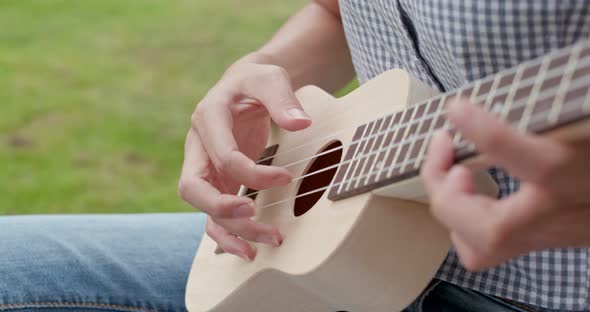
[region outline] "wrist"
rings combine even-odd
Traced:
[[[237,62],[245,62],[264,65],[275,65],[280,66],[280,65],[277,59],[272,55],[271,54],[260,51],[255,51],[248,54],[247,54],[238,60]]]
[[[271,53],[266,52],[260,50],[247,54],[234,63],[234,65],[245,64],[270,65],[276,66],[280,67],[285,70],[291,81],[293,87],[300,87],[300,81],[301,75],[299,75],[299,70],[298,70],[292,66],[288,66],[288,61]]]

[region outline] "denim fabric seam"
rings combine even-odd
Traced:
[[[27,303],[4,304],[0,304],[0,310],[10,310],[28,308],[58,308],[62,307],[73,308],[109,308],[120,311],[145,312],[154,312],[157,310],[151,310],[143,308],[122,305],[110,304],[105,304],[86,302],[81,303],[67,302],[25,302]]]
[[[431,286],[424,290],[417,303],[418,311],[419,312],[423,312],[423,308],[422,310],[424,300],[428,297],[428,295],[442,282],[439,280],[435,280],[432,284]]]

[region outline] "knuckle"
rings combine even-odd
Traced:
[[[282,80],[283,80],[288,77],[288,74],[286,70],[282,67],[275,65],[267,65],[267,77],[273,81]]]
[[[264,231],[256,226],[257,225],[253,224],[246,223],[240,230],[240,236],[252,240],[256,239],[258,235],[263,233]]]
[[[232,205],[231,204],[232,202],[231,197],[225,194],[221,194],[216,200],[211,208],[208,212],[212,219],[217,219],[226,218],[231,216]]]
[[[209,220],[206,225],[206,228],[205,233],[214,240],[217,241],[216,236],[217,236],[215,230],[214,225],[211,223],[214,221],[210,220]]]
[[[483,251],[487,254],[493,254],[497,252],[507,241],[510,233],[510,229],[508,223],[500,220],[495,222],[490,225],[484,233],[483,245]]]
[[[545,163],[538,168],[536,177],[535,182],[547,182],[551,180],[555,175],[558,170],[557,170],[555,165],[551,163]]]
[[[232,151],[228,152],[223,152],[216,155],[212,158],[212,159],[217,170],[220,174],[225,175],[231,174],[232,169]]]
[[[208,209],[207,213],[212,219],[216,219],[221,218],[224,216],[223,211],[219,202],[217,202],[209,209]]]
[[[191,123],[194,129],[198,129],[198,127],[201,123],[203,118],[205,107],[202,103],[200,106],[199,104],[191,116]]]
[[[184,201],[188,201],[189,195],[193,188],[194,183],[188,179],[186,178],[182,178],[179,180],[178,187],[178,196]]]
[[[245,252],[239,246],[235,246],[232,244],[228,244],[224,241],[220,243],[220,245],[224,251],[233,255],[239,256]]]
[[[564,164],[567,164],[571,162],[572,156],[569,151],[562,151],[554,153],[553,157],[549,158],[538,167],[536,182],[548,182],[552,180],[557,176],[563,171]]]
[[[207,227],[206,232],[206,234],[210,237],[215,240],[215,234],[211,227]]]
[[[502,145],[505,141],[505,135],[500,131],[491,131],[485,135],[479,143],[477,148],[484,152],[492,151]]]
[[[289,80],[287,71],[283,68],[279,66],[275,65],[262,65],[265,66],[259,69],[260,70],[255,71],[248,75],[244,75],[242,79],[243,83],[262,85],[268,86],[269,85],[275,86],[279,85],[284,84]]]
[[[439,218],[440,219],[443,213],[446,201],[445,197],[444,199],[444,195],[439,192],[431,195],[431,203],[430,208],[435,217]]]

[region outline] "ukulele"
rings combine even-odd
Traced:
[[[295,178],[286,186],[258,191],[242,187],[240,194],[256,199],[257,209],[255,220],[276,225],[285,238],[280,248],[253,243],[258,256],[251,262],[216,250],[216,243],[208,237],[203,238],[194,261],[187,286],[186,303],[190,312],[211,311],[400,311],[412,302],[429,283],[444,259],[450,247],[449,233],[429,215],[427,199],[418,175],[431,136],[437,129],[446,129],[453,137],[456,161],[465,163],[476,172],[478,193],[497,196],[497,186],[484,169],[491,165],[478,155],[476,147],[455,130],[445,117],[445,102],[456,97],[467,97],[520,131],[545,135],[572,142],[590,137],[590,41],[584,41],[440,95],[402,70],[390,70],[369,81],[345,97],[336,99],[315,86],[306,86],[296,92],[297,97],[314,122],[309,128],[294,133],[273,127],[268,146],[258,163],[288,168]]]

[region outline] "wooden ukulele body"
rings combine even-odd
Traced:
[[[285,239],[282,246],[276,248],[254,243],[258,255],[252,263],[228,254],[215,254],[216,243],[208,237],[204,237],[193,264],[187,287],[186,302],[189,311],[274,311],[319,311],[324,312],[347,311],[400,311],[413,301],[432,279],[450,247],[449,234],[430,215],[418,177],[366,193],[336,201],[328,200],[326,191],[309,212],[297,217],[293,214],[294,199],[274,206],[258,209],[256,220],[277,225]],[[268,145],[278,144],[277,156],[272,164],[283,165],[313,156],[338,139],[346,149],[352,140],[356,125],[405,108],[413,103],[432,97],[436,93],[401,70],[392,70],[382,74],[343,98],[336,99],[318,88],[310,86],[300,89],[296,94],[307,112],[313,117],[313,123],[309,128],[299,132],[290,132],[274,128]],[[295,196],[300,183],[292,183],[287,186],[259,192],[256,202],[259,207]],[[294,177],[304,175],[314,160],[310,160],[290,168]],[[491,193],[497,191],[490,178],[483,178],[481,188]],[[328,135],[339,132],[336,136],[321,140]],[[284,152],[305,144],[292,152]]]

